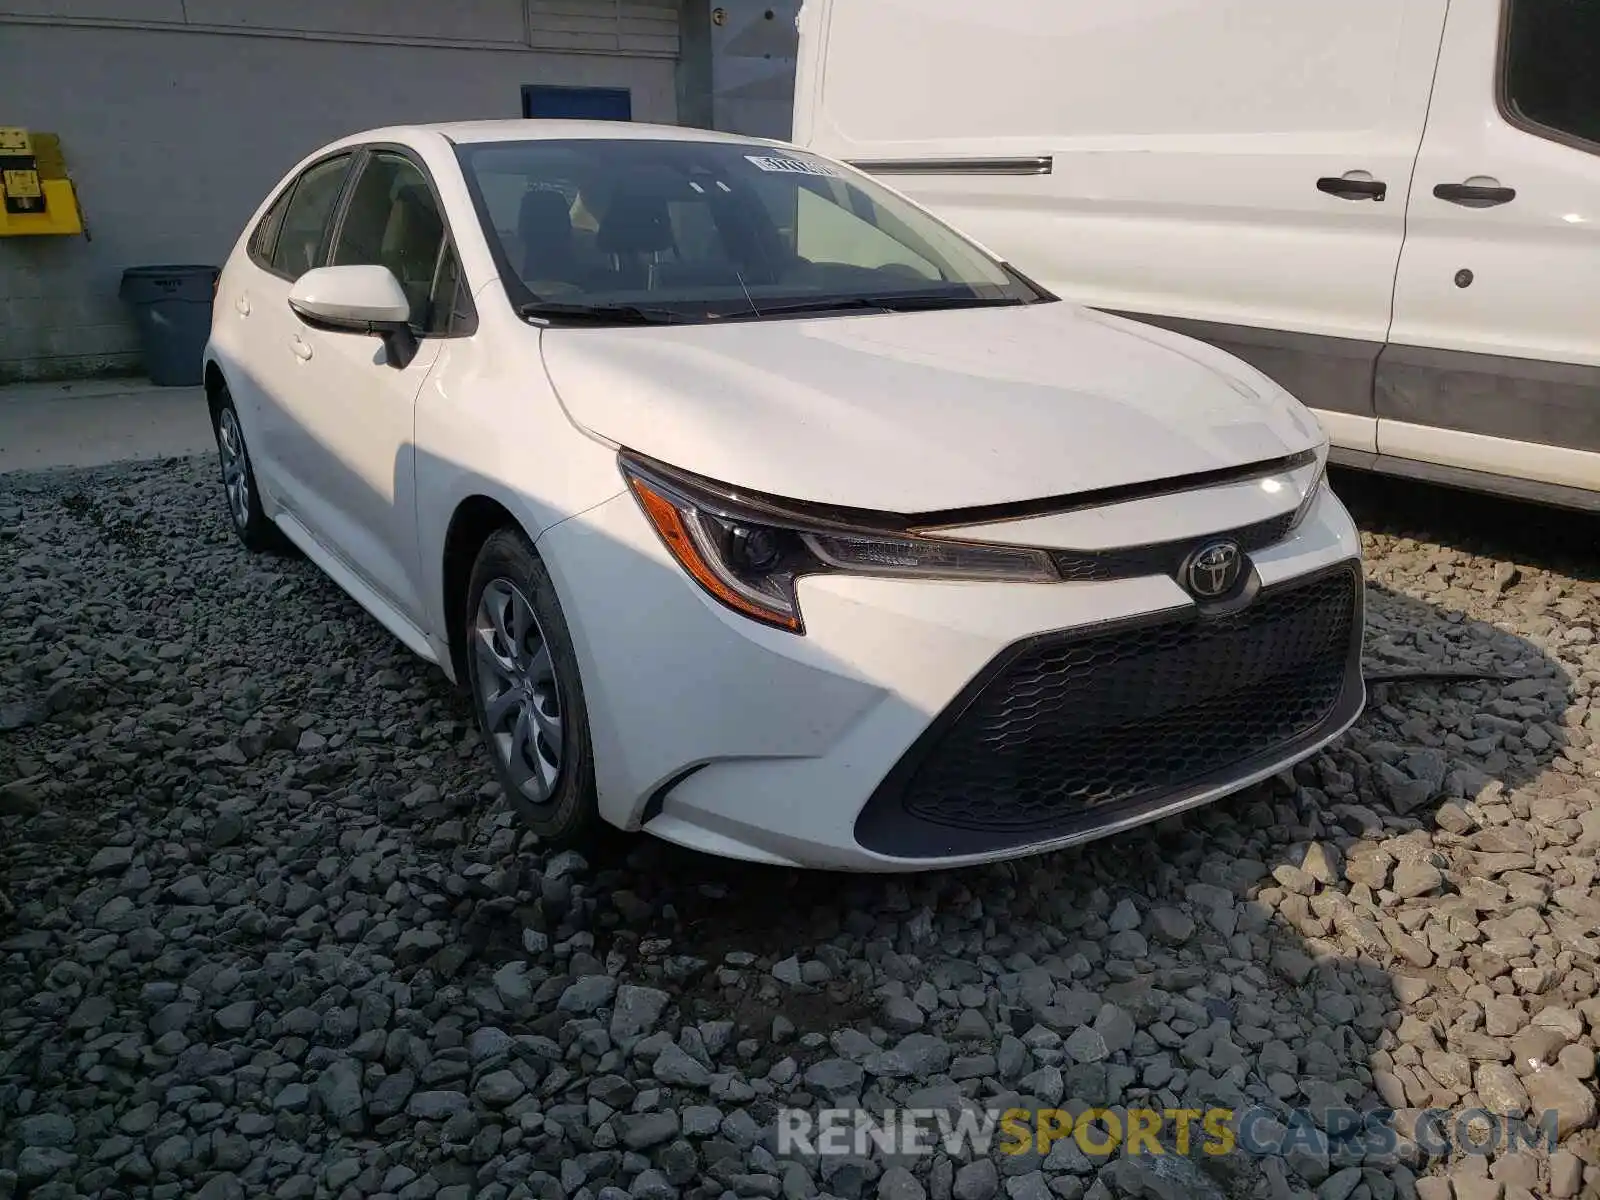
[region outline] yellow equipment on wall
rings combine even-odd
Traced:
[[[83,221],[74,186],[67,173],[58,136],[47,133],[33,133],[21,128],[0,126],[0,224],[0,237],[27,235],[71,235],[84,233]]]

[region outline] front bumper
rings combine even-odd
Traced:
[[[1341,503],[1325,488],[1300,528],[1286,540],[1251,554],[1262,590],[1240,615],[1200,623],[1191,597],[1167,576],[1047,585],[812,576],[798,586],[807,632],[803,637],[757,625],[718,606],[688,581],[626,493],[553,528],[538,543],[569,617],[583,679],[602,815],[613,823],[717,854],[795,866],[884,871],[948,867],[1030,854],[1084,842],[1220,798],[1307,757],[1348,728],[1365,702],[1360,672],[1361,596],[1358,536]]]

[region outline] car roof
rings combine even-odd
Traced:
[[[737,144],[784,145],[768,139],[682,126],[599,120],[509,119],[435,123],[392,127],[370,130],[341,139],[342,144],[378,141],[409,141],[419,134],[437,134],[456,144],[514,141],[566,139],[655,140],[714,142]]]

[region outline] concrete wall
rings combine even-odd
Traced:
[[[523,83],[630,87],[635,120],[676,120],[677,0],[181,0],[0,0],[0,122],[59,134],[92,238],[0,238],[0,380],[68,376],[137,367],[136,336],[115,292],[124,267],[152,263],[221,263],[254,207],[293,162],[322,143],[363,128],[401,122],[520,116]]]
[[[800,0],[699,0],[710,4],[713,16],[710,33],[713,123],[718,130],[786,140],[791,136],[794,86],[798,47],[796,24]]]
[[[680,49],[677,72],[678,123],[685,126],[708,129],[715,129],[712,94],[714,85],[713,66],[711,11],[709,0],[683,0],[680,16]]]

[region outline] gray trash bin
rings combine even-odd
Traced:
[[[157,265],[129,268],[123,273],[119,296],[132,306],[141,340],[146,371],[151,381],[159,386],[193,386],[203,382],[202,356],[210,328],[214,287],[220,268],[203,265]]]

